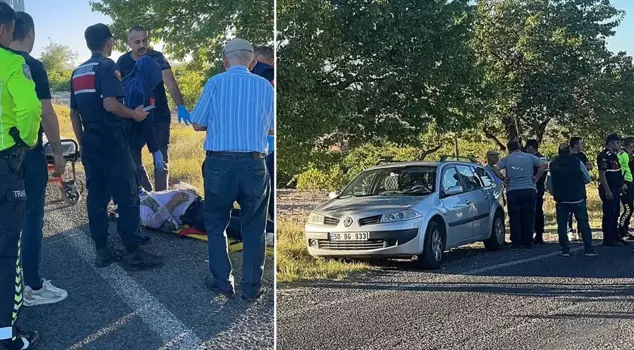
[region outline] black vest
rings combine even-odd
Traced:
[[[575,202],[586,199],[586,193],[584,177],[581,168],[581,163],[578,158],[571,155],[559,155],[550,165],[550,175],[552,179],[552,186],[553,196],[556,202]]]

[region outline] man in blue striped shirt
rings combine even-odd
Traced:
[[[267,150],[267,135],[272,134],[274,126],[274,89],[267,80],[249,72],[256,63],[252,45],[243,39],[235,39],[226,44],[223,53],[226,72],[214,76],[207,82],[192,115],[195,131],[207,131],[204,146],[207,153],[204,165],[205,210],[205,225],[208,237],[209,265],[212,278],[207,278],[206,286],[213,291],[231,297],[235,292],[225,231],[230,221],[230,213],[235,200],[241,207],[243,250],[242,298],[248,301],[256,301],[263,293],[261,282],[265,258],[265,229],[270,189],[268,185],[270,180],[265,161]]]

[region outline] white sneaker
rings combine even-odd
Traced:
[[[50,281],[43,279],[42,288],[36,291],[32,289],[28,286],[25,286],[23,298],[24,302],[24,306],[28,307],[33,306],[57,303],[62,301],[66,299],[68,295],[67,291],[56,287],[52,285]]]

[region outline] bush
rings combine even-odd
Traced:
[[[205,83],[207,79],[204,72],[187,66],[179,67],[173,69],[178,85],[184,100],[185,104],[190,110],[193,109],[201,94]],[[172,110],[176,109],[172,99],[168,99],[169,105]]]
[[[70,81],[72,72],[70,71],[57,72],[53,71],[48,73],[50,89],[53,92],[70,92]]]
[[[333,191],[340,190],[348,183],[348,179],[341,166],[336,165],[327,170],[311,169],[301,174],[297,178],[297,190],[324,190]]]

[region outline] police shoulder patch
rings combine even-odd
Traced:
[[[28,65],[27,64],[23,64],[22,66],[23,72],[26,78],[30,80],[32,80],[32,76],[31,71]]]
[[[115,70],[115,73],[114,74],[117,79],[117,80],[121,80],[121,74],[119,70]]]

